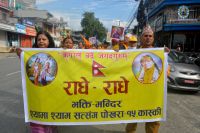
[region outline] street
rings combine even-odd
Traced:
[[[21,84],[20,61],[18,57],[13,53],[0,53],[0,86],[1,84],[0,91],[0,133],[29,133],[29,126],[24,121],[24,115],[23,96]],[[161,123],[160,133],[200,133],[200,92],[195,94],[196,93],[177,91],[168,90],[167,103],[167,121]],[[80,133],[78,132],[85,133],[124,133],[126,124],[115,124],[113,125],[103,125],[81,126],[63,126],[58,128],[59,133]],[[137,133],[145,133],[144,124],[139,124],[138,127]]]

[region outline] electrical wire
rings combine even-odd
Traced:
[[[128,22],[126,27],[127,27],[128,30],[135,19],[136,19],[138,11],[139,3],[140,5],[141,0],[139,0],[139,1],[136,7],[136,11],[134,12],[132,17],[130,21]]]

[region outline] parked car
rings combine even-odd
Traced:
[[[194,63],[200,67],[200,57],[196,57],[198,58],[194,59]]]
[[[186,54],[180,52],[174,51],[176,50],[171,50],[169,54],[168,55],[168,61],[170,68],[170,74],[168,77],[168,87],[173,89],[180,90],[184,90],[193,91],[197,92],[200,91],[200,67],[195,64],[194,63]]]
[[[194,63],[200,67],[200,53],[191,52],[188,52],[184,54],[188,54],[187,55]]]

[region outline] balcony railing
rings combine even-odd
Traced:
[[[163,23],[168,24],[200,24],[200,16],[196,17],[193,17],[191,16],[185,19],[182,19],[177,16],[176,17],[168,16],[167,16],[165,20],[167,20]]]
[[[168,21],[169,22],[165,24],[200,24],[200,19],[196,19],[198,18],[194,19],[171,19]]]
[[[188,15],[184,17],[179,14],[178,11],[178,7],[169,7],[171,8],[167,8],[163,11],[164,15],[164,23],[167,24],[199,24],[200,22],[200,8],[192,7],[191,6],[188,14]]]

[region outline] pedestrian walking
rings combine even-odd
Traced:
[[[141,44],[140,48],[153,48],[154,46],[154,35],[153,31],[150,26],[146,26],[143,30],[141,37]],[[160,122],[156,121],[154,122],[146,122],[145,125],[145,129],[146,133],[158,133],[160,125]],[[128,123],[126,127],[126,133],[135,133],[137,128],[137,123]]]
[[[44,31],[39,31],[36,36],[35,41],[35,45],[34,43],[33,48],[55,48],[55,44],[52,37],[51,36],[48,32]],[[44,125],[30,122],[32,123],[30,123],[31,133],[57,133],[58,131],[56,126],[46,125]],[[20,57],[20,53],[23,51],[19,48],[18,47],[16,51],[18,56]],[[35,82],[38,83],[38,81]]]

